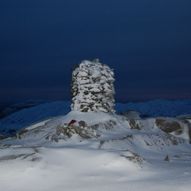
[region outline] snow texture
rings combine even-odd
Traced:
[[[167,133],[158,128],[155,122],[156,118],[142,119],[136,120],[140,128],[134,128],[132,121],[135,115],[129,117],[101,112],[86,112],[72,111],[66,115],[55,118],[51,118],[30,126],[26,128],[20,138],[10,138],[0,141],[0,180],[1,190],[10,191],[53,191],[51,190],[61,191],[65,190],[70,191],[80,190],[85,191],[106,191],[126,190],[137,191],[164,191],[168,190],[179,191],[189,191],[191,186],[191,156],[190,152],[191,146],[186,139],[178,137]],[[61,134],[56,136],[56,128],[63,128],[72,120],[77,120],[76,127],[80,121],[84,121],[89,128],[95,132],[95,136],[87,139],[82,137],[75,133],[69,138]],[[54,139],[57,136],[58,140]],[[166,119],[170,121],[173,119]]]
[[[78,67],[76,67],[72,74],[72,103],[71,107],[73,111],[80,111],[84,112],[95,111],[107,112],[114,113],[114,92],[115,94],[113,82],[114,84],[114,74],[112,70],[106,65],[100,63],[98,59],[91,61],[86,60],[81,62]]]

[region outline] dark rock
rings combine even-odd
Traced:
[[[170,159],[168,155],[163,159],[168,162],[170,161]]]
[[[163,118],[157,118],[156,121],[156,125],[163,131],[167,133],[176,132],[177,134],[181,134],[183,129],[183,128],[178,121],[165,119]]]

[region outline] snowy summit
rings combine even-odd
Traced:
[[[126,113],[120,114],[115,113],[114,106],[114,73],[109,67],[101,63],[98,60],[90,61],[85,60],[73,71],[72,78],[72,100],[71,111],[65,115],[60,116],[59,107],[56,109],[57,104],[41,106],[30,110],[21,112],[11,116],[4,121],[0,121],[0,125],[5,125],[11,123],[11,127],[16,125],[13,121],[17,121],[27,124],[22,118],[23,115],[30,121],[36,119],[43,119],[36,123],[27,126],[18,130],[15,136],[5,138],[0,135],[0,169],[0,183],[2,191],[61,191],[65,190],[70,191],[122,191],[126,190],[133,191],[165,191],[169,190],[178,191],[189,191],[191,186],[191,116],[181,116],[176,118],[158,117],[142,118],[138,112],[132,111]],[[45,120],[44,114],[49,110],[52,112],[53,107],[57,115],[49,115]],[[61,106],[66,109],[66,104]]]

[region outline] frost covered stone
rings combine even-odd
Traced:
[[[114,113],[114,102],[115,104],[114,97],[115,92],[114,87],[114,75],[113,70],[111,70],[108,66],[101,63],[100,63],[98,59],[91,61],[86,60],[81,62],[78,67],[75,68],[72,74],[72,102],[71,109],[75,111],[79,111],[84,112],[94,111],[96,112],[98,111]]]

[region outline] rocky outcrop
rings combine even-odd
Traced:
[[[156,118],[155,122],[157,127],[159,128],[166,133],[168,133],[172,134],[176,136],[185,138],[189,140],[190,143],[191,141],[191,124],[187,120],[172,118]]]

